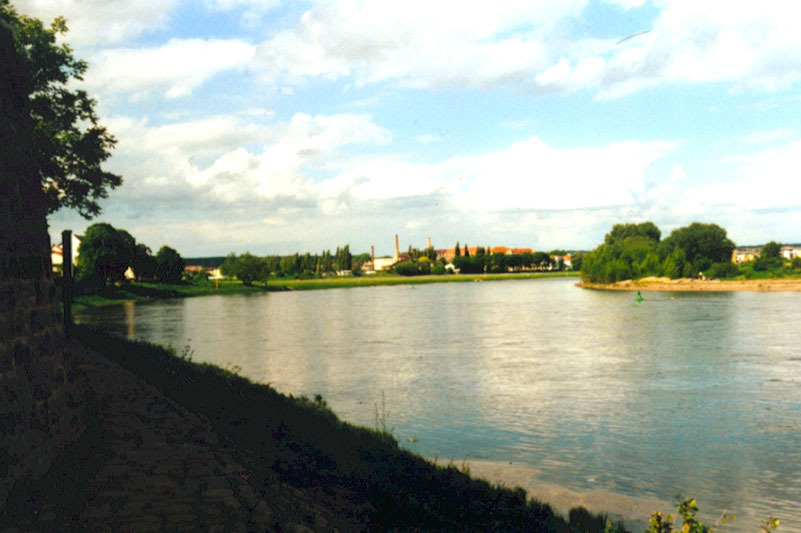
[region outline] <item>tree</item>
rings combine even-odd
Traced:
[[[247,252],[239,257],[236,263],[236,269],[235,276],[239,279],[246,285],[250,285],[255,281],[265,281],[269,275],[269,270],[266,261]],[[297,253],[293,258],[297,259]]]
[[[770,241],[763,246],[761,250],[760,255],[754,262],[753,269],[759,271],[767,271],[781,268],[783,262],[781,255],[781,244],[774,241]]]
[[[732,253],[735,247],[734,243],[727,237],[726,230],[714,224],[707,224],[695,222],[686,227],[682,227],[672,231],[670,235],[660,243],[659,250],[660,258],[664,258],[671,253],[673,249],[680,248],[684,250],[687,262],[690,266],[689,275],[694,275],[708,268],[713,264],[731,260]],[[682,274],[688,274],[688,268]]]
[[[629,223],[625,224],[615,224],[609,234],[605,236],[604,244],[611,244],[625,240],[626,238],[638,236],[645,237],[654,241],[659,242],[661,235],[661,231],[651,221],[638,224]]]
[[[0,20],[12,29],[16,46],[22,59],[21,71],[24,77],[16,83],[17,97],[25,97],[29,107],[30,126],[28,147],[32,176],[36,175],[44,192],[45,212],[49,214],[62,207],[75,208],[87,220],[100,213],[99,199],[107,197],[108,190],[121,185],[121,177],[103,170],[101,166],[109,157],[116,141],[99,123],[95,110],[96,103],[84,90],[72,89],[72,80],[81,80],[88,67],[86,61],[74,59],[71,48],[65,44],[57,44],[57,37],[68,32],[64,18],[56,18],[48,29],[39,19],[18,15],[8,0],[0,0]]]
[[[534,252],[532,255],[532,266],[540,270],[544,270],[548,269],[551,265],[551,259],[549,255],[543,252]]]
[[[246,285],[251,285],[255,281],[262,281],[266,280],[270,272],[268,259],[257,257],[247,252],[238,257],[234,253],[230,253],[226,258],[221,268],[221,273],[226,276],[235,276]],[[291,259],[292,265],[295,265],[295,256],[285,256]],[[281,261],[283,264],[284,257]]]
[[[178,283],[181,279],[186,264],[176,250],[168,246],[162,246],[157,253],[155,257],[155,273],[158,280],[163,283]]]
[[[151,280],[156,276],[156,259],[152,256],[150,248],[141,243],[135,245],[131,266],[138,281]]]
[[[459,242],[457,240],[455,247],[455,257],[459,257],[461,255],[460,246]]]
[[[133,261],[136,243],[132,237],[125,230],[118,230],[106,223],[96,223],[88,227],[79,246],[77,264],[80,277],[97,279],[103,282],[120,282],[124,280],[124,273]]]
[[[771,241],[762,246],[760,257],[771,258],[777,258],[777,259],[781,257],[781,244],[775,241]]]
[[[581,251],[577,251],[571,255],[572,271],[580,271],[581,269],[585,254]]]
[[[336,256],[335,260],[336,264],[336,270],[340,271],[344,271],[351,270],[352,262],[352,256],[349,250],[349,245],[346,245],[342,248],[337,248]]]

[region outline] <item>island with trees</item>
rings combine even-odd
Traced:
[[[726,230],[715,224],[695,222],[673,230],[664,240],[658,227],[651,222],[615,224],[605,238],[603,243],[583,256],[580,286],[588,288],[623,290],[702,291],[725,291],[746,290],[769,291],[801,291],[801,257],[786,258],[781,255],[782,246],[774,241],[767,242],[752,260],[737,264],[733,261],[736,245],[727,235]]]

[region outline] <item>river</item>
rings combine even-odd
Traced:
[[[406,448],[432,459],[519,465],[529,485],[559,487],[572,494],[608,494],[613,502],[618,496],[671,502],[677,493],[695,496],[708,515],[726,509],[739,517],[726,531],[757,531],[759,521],[771,515],[782,519],[781,532],[801,531],[801,293],[647,293],[640,304],[632,293],[583,290],[571,279],[419,285],[201,297],[132,304],[76,313],[76,321],[122,336],[190,350],[193,360],[215,363],[294,395],[322,395],[340,418],[365,426],[386,425]]]

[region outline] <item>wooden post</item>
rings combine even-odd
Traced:
[[[62,271],[62,278],[63,282],[62,291],[65,337],[71,338],[72,328],[71,304],[73,288],[73,273],[71,241],[72,234],[71,230],[64,230],[62,233],[62,250],[63,254]]]

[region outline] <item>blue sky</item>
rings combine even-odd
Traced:
[[[695,221],[721,224],[736,243],[801,242],[801,116],[801,33],[797,29],[801,5],[795,2],[595,0],[477,2],[425,1],[139,0],[15,0],[18,11],[47,20],[64,15],[71,30],[65,39],[90,66],[83,85],[97,99],[101,120],[120,141],[107,167],[123,176],[124,184],[103,201],[100,220],[125,229],[155,250],[168,243],[185,256],[237,253],[276,254],[324,250],[349,243],[353,251],[391,252],[396,232],[403,246],[423,247],[429,235],[436,247],[452,247],[456,240],[470,245],[592,249],[614,223],[651,220],[666,233]],[[66,227],[81,233],[89,223],[73,212],[60,211],[49,218],[53,239]]]

